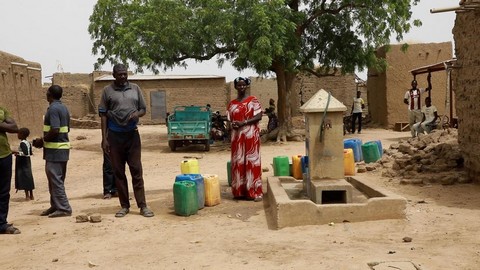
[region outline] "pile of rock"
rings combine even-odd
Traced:
[[[419,137],[401,141],[391,145],[389,149],[386,149],[382,158],[377,162],[383,170],[382,177],[401,178],[401,183],[421,184],[436,183],[446,184],[463,183],[470,182],[466,172],[463,168],[464,161],[458,143],[458,136],[457,129],[447,129],[445,130],[435,130],[431,133],[427,135],[420,135]]]
[[[101,125],[101,124],[98,118],[94,115],[90,114],[91,115],[87,115],[80,119],[72,118],[70,120],[70,125],[72,128],[89,129],[100,129]]]

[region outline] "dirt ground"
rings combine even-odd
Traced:
[[[167,147],[165,126],[141,126],[140,132],[143,144],[142,156],[148,204],[155,213],[153,218],[143,218],[135,206],[125,218],[115,218],[114,214],[119,208],[118,199],[102,200],[102,160],[99,130],[73,129],[70,134],[73,146],[67,172],[66,189],[74,212],[72,217],[54,219],[40,216],[41,211],[49,207],[49,196],[41,151],[37,149],[32,160],[36,187],[34,201],[25,201],[23,192],[12,190],[9,219],[23,232],[19,235],[5,235],[0,237],[1,269],[172,269],[407,269],[479,269],[480,261],[480,186],[471,184],[445,186],[439,185],[400,185],[399,181],[381,177],[381,172],[367,172],[370,181],[408,199],[406,219],[293,227],[276,230],[270,226],[267,202],[234,201],[228,188],[226,165],[230,154],[228,146],[216,142],[207,153],[196,147],[181,148],[173,154]],[[199,158],[200,172],[204,174],[217,174],[220,178],[222,201],[220,205],[205,208],[189,218],[174,214],[172,186],[176,175],[180,174],[180,161],[194,157]],[[271,169],[263,175],[264,179],[273,174],[271,164],[274,157],[280,155],[290,156],[304,153],[304,142],[264,143],[261,148],[263,166]],[[354,135],[364,141],[381,139],[385,148],[410,134],[377,129],[365,129],[361,135]],[[82,213],[100,213],[103,220],[99,223],[76,223],[75,216]],[[392,262],[398,266],[387,267],[382,262]],[[403,242],[403,237],[411,237],[412,242]],[[377,268],[369,266],[380,262]]]

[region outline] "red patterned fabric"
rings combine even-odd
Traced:
[[[421,91],[418,89],[411,89],[409,93],[410,93],[410,103],[409,101],[410,106],[410,110],[420,110],[422,106],[421,105]],[[417,100],[417,105],[415,108],[415,100]]]
[[[237,129],[232,129],[231,136],[231,180],[232,192],[234,197],[246,197],[252,199],[258,196],[262,196],[261,168],[260,147],[260,131],[259,122],[243,126]],[[253,117],[262,111],[261,106],[257,98],[253,96],[249,96],[242,101],[232,100],[229,104],[227,110],[227,114],[230,121],[244,121]]]

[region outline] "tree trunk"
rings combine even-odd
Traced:
[[[292,137],[292,127],[293,129],[291,114],[292,116],[290,103],[293,85],[296,74],[292,72],[285,71],[285,68],[280,65],[274,65],[274,72],[276,73],[277,81],[278,100],[277,104],[278,108],[278,118],[279,124],[278,128],[277,141],[282,141],[286,142],[288,137]]]

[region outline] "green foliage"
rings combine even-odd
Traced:
[[[292,73],[304,70],[315,72],[321,71],[320,75],[340,66],[343,72],[352,72],[357,68],[382,65],[375,56],[375,49],[388,43],[393,35],[399,42],[412,26],[418,26],[422,23],[417,20],[411,21],[411,4],[416,4],[418,0],[344,0],[332,1],[310,0],[113,0],[98,0],[90,19],[89,32],[94,42],[92,52],[98,56],[97,67],[107,62],[114,63],[118,62],[133,63],[139,72],[146,68],[158,73],[159,68],[166,69],[176,66],[186,66],[185,60],[190,59],[201,61],[216,57],[219,66],[229,59],[238,70],[253,68],[261,75],[280,69]],[[322,65],[321,70],[315,68]]]

